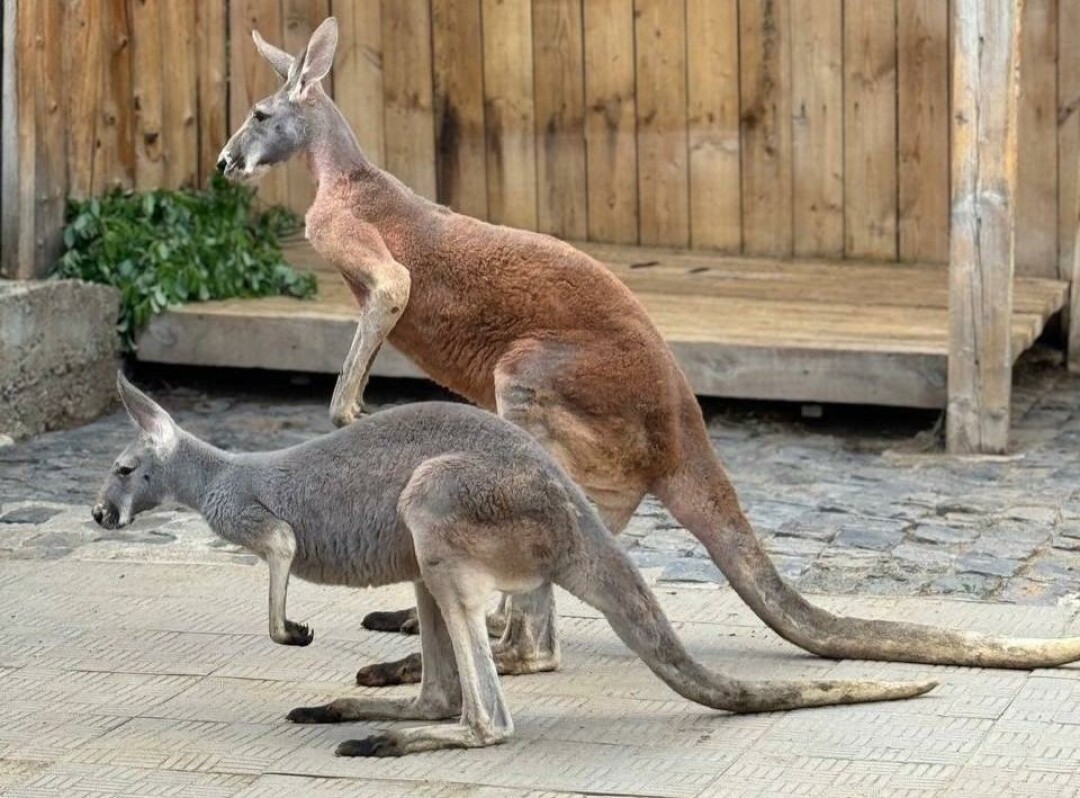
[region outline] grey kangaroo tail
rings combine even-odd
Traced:
[[[579,523],[586,550],[554,580],[577,597],[602,612],[625,644],[638,655],[661,680],[686,699],[713,708],[739,713],[761,712],[830,705],[902,699],[924,694],[936,686],[937,682],[831,681],[743,681],[727,677],[702,666],[687,653],[652,593],[634,565],[587,505]]]
[[[672,513],[703,545],[739,595],[765,623],[785,639],[806,650],[824,657],[1004,668],[1029,669],[1061,665],[1080,659],[1080,637],[1053,639],[1010,638],[949,630],[913,623],[837,616],[810,603],[781,578],[739,507],[735,492],[704,433],[676,472],[653,486],[653,491]]]

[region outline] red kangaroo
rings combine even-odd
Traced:
[[[307,235],[316,251],[339,270],[358,301],[361,321],[332,398],[331,417],[337,425],[349,424],[363,409],[362,395],[371,363],[387,339],[442,386],[526,429],[551,453],[594,502],[611,533],[621,532],[646,493],[653,493],[703,545],[734,588],[760,618],[786,640],[820,656],[1008,668],[1057,666],[1080,658],[1080,639],[1009,639],[910,623],[837,616],[808,602],[779,576],[740,508],[736,493],[710,442],[697,400],[666,344],[635,297],[602,263],[551,236],[485,223],[424,199],[366,158],[344,117],[320,85],[331,68],[337,40],[337,24],[331,17],[314,32],[304,52],[295,58],[255,36],[256,46],[284,82],[279,91],[257,103],[223,150],[217,166],[230,178],[248,182],[296,154],[304,157],[319,187],[306,219]],[[551,586],[504,599],[505,628],[494,653],[501,673],[524,673],[557,668],[559,660]],[[419,654],[401,662],[367,667],[357,675],[362,684],[419,680]],[[405,612],[367,617],[366,625],[402,627]]]

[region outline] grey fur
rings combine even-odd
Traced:
[[[138,512],[171,497],[199,511],[217,534],[265,558],[270,570],[270,636],[279,644],[308,645],[312,631],[285,618],[288,575],[314,582],[361,587],[413,581],[417,594],[424,668],[419,695],[414,699],[343,699],[324,706],[293,709],[288,718],[299,723],[376,719],[442,719],[461,714],[461,724],[404,729],[341,744],[340,755],[387,756],[446,747],[476,747],[502,742],[514,728],[502,694],[488,638],[483,607],[495,590],[519,594],[551,581],[602,611],[621,638],[676,693],[706,706],[740,713],[913,697],[934,688],[935,682],[740,682],[705,669],[686,653],[637,570],[611,537],[585,497],[553,459],[527,433],[495,415],[460,403],[420,403],[386,410],[337,431],[285,450],[245,454],[224,453],[180,429],[164,410],[118,375],[119,393],[141,433],[111,468],[92,514],[105,527],[126,523]]]

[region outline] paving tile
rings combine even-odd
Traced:
[[[155,798],[232,798],[250,785],[254,778],[246,776],[198,773],[125,767],[100,767],[75,763],[62,763],[51,767],[23,785],[14,787],[4,794],[10,798]]]

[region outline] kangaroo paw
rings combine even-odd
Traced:
[[[314,632],[306,625],[287,620],[285,622],[285,633],[284,637],[273,637],[274,642],[284,645],[299,646],[301,647],[309,645],[314,639]]]
[[[393,734],[385,733],[370,736],[366,738],[343,741],[336,750],[334,755],[344,757],[391,757],[402,756],[404,752]]]
[[[299,724],[318,724],[339,723],[344,721],[342,714],[331,704],[311,707],[297,707],[290,711],[286,717],[289,721]]]
[[[363,618],[362,625],[365,629],[374,631],[397,632],[408,634],[417,634],[419,630],[417,614],[415,608],[397,611],[380,611],[370,613]]]
[[[356,681],[359,686],[378,687],[405,684],[420,683],[422,671],[422,661],[420,653],[416,653],[398,661],[383,663],[379,663],[361,668],[356,675]]]

